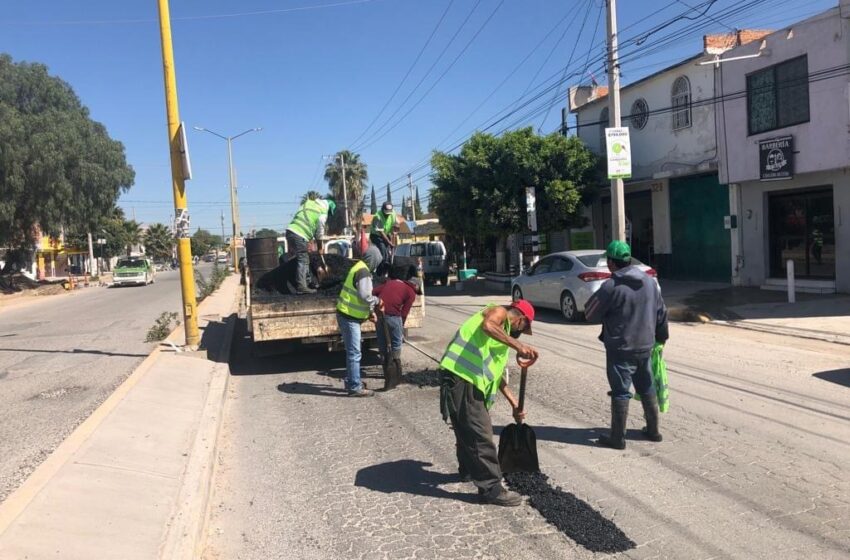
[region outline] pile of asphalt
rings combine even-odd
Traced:
[[[537,510],[543,517],[576,543],[593,552],[622,552],[635,548],[637,544],[630,539],[611,521],[604,517],[587,503],[559,487],[553,488],[548,481],[548,477],[542,473],[511,473],[503,476],[513,491],[529,497],[529,504]]]

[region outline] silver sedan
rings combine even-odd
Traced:
[[[560,310],[565,319],[572,322],[582,320],[586,303],[590,297],[611,275],[607,267],[605,252],[601,250],[581,250],[553,253],[544,257],[512,281],[512,296],[514,300],[526,299],[536,306]],[[657,276],[655,270],[632,257],[632,263],[638,266],[653,278]]]

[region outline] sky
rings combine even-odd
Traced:
[[[390,181],[396,206],[407,193],[406,176],[410,171],[426,206],[429,184],[426,163],[433,149],[451,150],[476,129],[533,126],[545,134],[558,129],[567,86],[595,80],[604,85],[605,19],[604,0],[170,0],[181,121],[186,122],[194,178],[186,185],[192,229],[203,228],[218,233],[231,231],[226,141],[191,128],[197,125],[230,137],[257,126],[263,128],[233,141],[242,231],[267,227],[283,231],[306,190],[328,191],[322,175],[326,155],[352,148],[366,165],[380,205]],[[0,20],[0,49],[17,61],[38,62],[70,84],[94,118],[125,146],[127,159],[136,171],[135,185],[118,201],[128,217],[144,223],[170,223],[173,212],[159,31],[156,0],[86,0],[29,0],[5,3]],[[701,51],[703,34],[725,32],[737,28],[779,28],[837,5],[837,0],[621,0],[618,4],[623,86]],[[659,42],[679,29],[684,31],[675,41]]]

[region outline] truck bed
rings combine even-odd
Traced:
[[[248,322],[255,342],[301,339],[308,341],[340,336],[336,317],[336,309],[337,293],[324,293],[297,295],[287,295],[254,290],[248,303]],[[419,295],[407,319],[406,328],[420,328],[424,317],[424,295]],[[362,325],[363,334],[374,333],[376,325],[366,320]]]

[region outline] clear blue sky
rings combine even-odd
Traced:
[[[265,129],[234,141],[243,231],[263,227],[285,228],[300,195],[310,188],[327,191],[319,170],[321,156],[351,146],[388,99],[435,28],[451,0],[171,0],[181,118],[190,126],[203,126],[229,136],[255,126]],[[467,50],[413,111],[385,136],[360,151],[381,202],[388,182],[403,176],[436,147],[447,148],[480,125],[492,122],[501,110],[540,84],[557,79],[576,46],[570,70],[583,70],[590,50],[590,69],[601,83],[605,76],[597,59],[604,54],[605,17],[599,0],[454,0],[426,50],[378,124],[391,115],[424,76],[422,83],[395,117],[400,118],[436,81],[480,28]],[[169,222],[172,210],[156,0],[70,2],[63,0],[6,1],[0,21],[0,50],[19,60],[43,63],[72,86],[96,119],[104,123],[112,137],[122,141],[137,175],[134,187],[122,197],[121,206],[141,222]],[[738,14],[713,20],[690,13],[706,26],[660,51],[623,61],[624,84],[700,51],[702,34],[737,27],[777,28],[836,5],[838,0],[770,0]],[[194,176],[188,187],[192,226],[221,232],[219,214],[224,211],[226,231],[230,231],[225,141],[192,130],[189,136]],[[694,7],[705,6],[706,0],[619,0],[619,16],[622,39],[635,36]],[[561,103],[550,110],[546,122],[540,114],[526,122],[549,132],[558,127]],[[721,14],[753,0],[716,0],[707,15]],[[526,62],[452,135],[454,131],[532,51]],[[649,38],[644,45],[691,22],[681,21]],[[457,31],[458,35],[429,75],[425,74]],[[427,197],[427,176],[417,180],[423,198]],[[553,94],[545,95],[536,105],[546,107]]]

